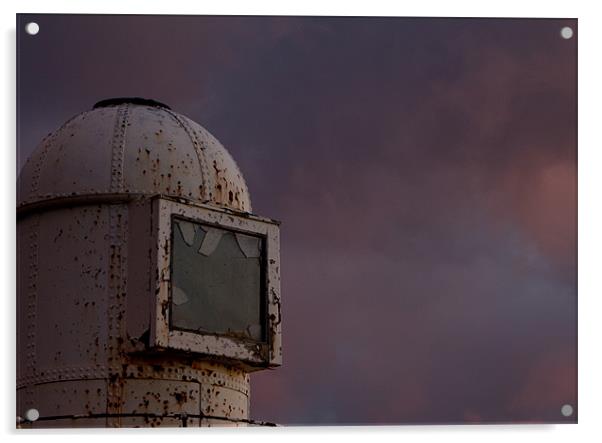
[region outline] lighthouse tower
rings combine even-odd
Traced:
[[[23,168],[18,180],[17,237],[17,410],[19,427],[119,427],[248,425],[262,423],[249,420],[249,373],[281,365],[279,223],[252,213],[251,200],[242,173],[226,149],[205,128],[157,101],[138,98],[121,98],[99,101],[93,108],[74,117],[44,139]]]

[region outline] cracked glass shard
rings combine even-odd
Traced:
[[[177,286],[173,285],[172,288],[172,301],[174,305],[180,305],[185,303],[189,300],[185,292]]]
[[[177,222],[178,227],[183,239],[187,245],[191,246],[194,241],[195,231],[195,227],[193,223],[182,220]]]
[[[197,223],[174,219],[172,259],[171,273],[172,287],[171,328],[217,334],[260,341],[264,341],[264,331],[262,315],[262,281],[264,274],[262,263],[263,237],[238,233]],[[194,237],[185,238],[192,231],[187,226],[182,230],[181,223],[193,225]]]
[[[236,240],[240,248],[244,254],[248,258],[255,258],[260,256],[260,238],[240,233],[235,233]]]
[[[198,252],[206,256],[210,255],[214,252],[218,245],[224,232],[223,230],[214,228],[204,227],[203,226],[202,230],[206,233],[204,238],[199,248]]]

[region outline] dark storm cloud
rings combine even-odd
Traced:
[[[42,29],[37,39],[20,39],[20,165],[41,136],[103,97],[136,94],[161,100],[204,125],[225,144],[240,165],[251,191],[255,212],[282,220],[282,274],[285,366],[253,376],[252,416],[284,423],[370,423],[488,421],[559,421],[560,405],[576,401],[576,41],[560,39],[559,28],[577,23],[569,20],[487,20],[336,18],[35,16]]]

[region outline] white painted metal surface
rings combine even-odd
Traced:
[[[125,102],[117,102],[84,112],[72,118],[57,130],[45,138],[24,166],[18,181],[18,206],[55,198],[104,194],[157,194],[179,197],[251,213],[251,203],[247,187],[242,174],[228,151],[204,128],[188,118],[165,107]]]
[[[43,141],[22,170],[18,185],[17,415],[25,417],[28,410],[40,411],[37,421],[20,420],[20,427],[199,426],[264,424],[249,420],[249,372],[281,365],[280,297],[278,223],[249,213],[252,209],[245,181],[230,154],[203,127],[159,104],[138,99],[112,100],[73,118]],[[169,282],[170,250],[171,217],[177,214],[228,228],[265,236],[268,249],[265,259],[265,342],[256,343],[208,334],[197,335],[171,330],[168,318],[172,293]]]

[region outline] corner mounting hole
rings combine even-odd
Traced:
[[[30,35],[34,35],[38,34],[39,30],[40,29],[38,24],[35,22],[31,22],[26,24],[25,29],[26,33]]]
[[[572,416],[573,414],[573,408],[570,404],[566,404],[561,407],[561,412],[563,416],[568,417]]]
[[[563,39],[571,39],[573,35],[573,31],[571,27],[563,27],[560,32],[561,35]]]
[[[33,408],[28,410],[25,413],[25,419],[28,421],[32,422],[37,421],[40,415],[38,410]]]

